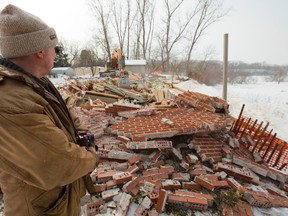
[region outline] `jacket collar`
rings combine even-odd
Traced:
[[[17,70],[10,68],[7,67],[1,64],[0,65],[0,82],[2,82],[5,78],[9,78],[17,80],[22,82],[31,87],[39,94],[48,99],[55,101],[59,103],[58,99],[55,96],[50,90],[49,92],[49,82],[45,81],[48,78],[44,78],[40,79],[36,77],[35,78],[35,79],[28,75],[22,73]]]

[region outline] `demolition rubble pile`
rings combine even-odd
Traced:
[[[96,214],[109,212],[114,215],[127,215],[130,206],[134,203],[135,209],[132,215],[157,215],[161,213],[167,213],[174,210],[190,212],[195,211],[209,211],[225,215],[253,215],[252,206],[265,208],[278,207],[288,207],[288,186],[287,182],[288,176],[278,170],[270,168],[258,154],[254,154],[246,148],[242,138],[238,139],[235,133],[229,128],[231,119],[228,114],[228,104],[223,100],[198,93],[173,88],[163,82],[146,86],[137,79],[129,79],[131,89],[119,87],[119,80],[106,78],[101,80],[72,80],[66,86],[59,88],[63,96],[69,106],[74,106],[77,114],[83,122],[96,137],[95,145],[101,161],[99,165],[91,174],[97,194],[93,196],[86,195],[82,201],[83,214],[91,216]],[[113,102],[104,102],[107,98]]]

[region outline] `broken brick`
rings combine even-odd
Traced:
[[[162,187],[166,190],[173,190],[180,189],[181,187],[181,186],[180,182],[176,180],[171,180],[169,179],[162,182]]]
[[[84,214],[87,216],[94,216],[99,213],[101,212],[101,205],[102,207],[105,203],[105,201],[101,200],[100,201],[96,201],[90,202],[86,204],[84,210]]]
[[[130,181],[123,186],[123,189],[124,191],[129,193],[130,192],[134,189],[132,188],[135,188],[139,183],[140,182],[143,180],[141,177],[137,177],[135,178],[131,181]]]
[[[139,155],[137,155],[131,158],[129,158],[128,163],[131,165],[135,164],[133,163],[137,163],[141,160],[141,156]]]
[[[202,210],[207,210],[208,206],[208,204],[207,200],[203,199],[195,198],[197,197],[191,198],[192,197],[181,196],[170,194],[168,196],[168,202],[173,203],[179,204],[183,205],[192,209],[199,210],[204,211]]]
[[[196,182],[182,182],[182,185],[183,189],[187,189],[191,190],[200,191],[201,189],[200,185],[195,183]]]
[[[211,181],[208,180],[200,177],[201,176],[196,176],[194,180],[195,182],[196,183],[209,190],[212,191],[214,190],[214,186]]]
[[[161,189],[159,193],[159,196],[157,202],[156,209],[158,213],[162,213],[164,211],[167,200],[168,194],[166,190],[162,189]]]
[[[131,165],[133,166],[128,167],[125,171],[126,172],[128,172],[132,174],[133,173],[137,172],[139,169],[139,167],[135,164]]]
[[[188,173],[173,173],[172,175],[172,179],[175,180],[177,180],[183,182],[181,181],[186,181],[186,182],[190,181],[190,174]]]
[[[113,179],[116,183],[117,185],[120,184],[121,184],[128,181],[132,180],[132,178],[131,173],[127,172],[123,172],[125,173],[118,173],[113,175]]]

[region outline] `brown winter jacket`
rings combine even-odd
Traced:
[[[73,121],[59,93],[52,94],[39,85],[34,81],[26,76],[18,72],[0,65],[0,186],[4,195],[4,208],[5,216],[34,216],[38,215],[71,216],[79,216],[80,208],[80,199],[86,192],[83,175],[84,176],[93,170],[98,162],[98,157],[85,149],[75,144],[75,131],[73,125]],[[52,83],[46,78],[41,78],[52,90],[56,90]]]

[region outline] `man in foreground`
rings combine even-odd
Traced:
[[[3,57],[0,61],[0,186],[4,195],[4,210],[5,216],[28,216],[44,215],[79,216],[80,210],[80,198],[86,194],[85,177],[95,168],[100,160],[96,155],[77,145],[76,134],[81,125],[69,112],[60,94],[46,76],[50,74],[56,55],[55,48],[58,42],[54,29],[50,27],[37,17],[13,5],[8,5],[0,12],[0,52]]]

